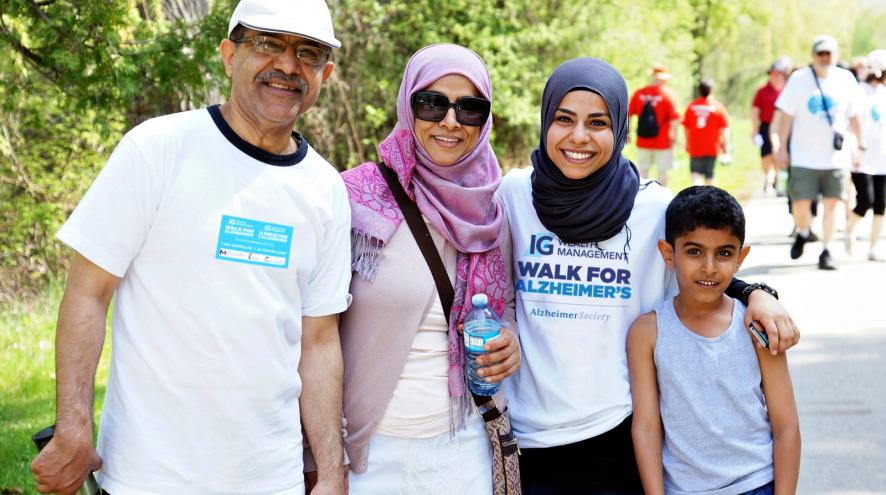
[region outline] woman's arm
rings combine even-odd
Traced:
[[[758,347],[757,353],[762,379],[762,385],[773,435],[773,459],[775,475],[775,495],[793,495],[796,491],[798,480],[800,463],[801,441],[798,416],[785,353],[773,356]]]
[[[632,435],[636,459],[644,490],[647,495],[664,495],[662,457],[662,425],[660,416],[659,395],[654,357],[655,344],[657,333],[655,313],[646,313],[638,318],[631,327],[628,339],[628,357],[633,407]]]
[[[800,336],[799,330],[787,311],[779,302],[776,297],[761,289],[747,291],[749,284],[740,279],[734,278],[726,291],[727,295],[742,302],[747,308],[744,324],[746,329],[752,321],[758,322],[764,329],[770,342],[769,350],[772,355],[776,355],[780,351],[784,351],[798,343]]]

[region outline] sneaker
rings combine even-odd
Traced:
[[[810,233],[806,240],[806,242],[817,242],[820,240],[819,238],[814,232],[810,231]]]
[[[886,261],[886,258],[874,251],[870,251],[868,255],[868,260],[870,261],[879,262]]]
[[[795,260],[801,257],[803,253],[804,244],[810,240],[806,237],[805,237],[798,233],[796,235],[790,251],[790,257]]]
[[[830,255],[828,250],[823,250],[819,257],[818,268],[822,270],[836,270],[837,267],[833,264],[832,259]]]

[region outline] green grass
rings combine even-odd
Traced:
[[[742,201],[747,199],[753,189],[762,186],[762,174],[760,167],[759,149],[753,145],[750,138],[751,126],[750,120],[731,118],[732,130],[733,162],[729,165],[717,164],[714,172],[715,184],[728,191]],[[677,156],[678,167],[670,171],[668,175],[668,187],[675,193],[691,185],[692,181],[689,169],[689,158],[685,151],[685,137],[681,128]],[[636,147],[632,144],[626,148],[625,155],[632,160],[636,157]],[[649,175],[656,178],[657,172],[653,169]]]
[[[32,434],[54,422],[55,408],[54,340],[57,311],[62,292],[62,284],[56,283],[50,285],[42,294],[28,301],[17,301],[5,306],[0,304],[0,495],[15,494],[36,494],[35,485],[28,466],[37,451],[30,439]],[[110,351],[110,338],[106,338],[105,346],[97,372],[96,385],[96,422],[103,401]]]

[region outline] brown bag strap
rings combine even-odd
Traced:
[[[394,171],[381,162],[375,163],[387,183],[420,249],[433,276],[448,325],[450,321],[450,315],[455,296],[453,287],[440,254],[435,246],[429,230],[416,204],[408,196],[399,181]],[[471,394],[485,422],[493,421],[502,414],[493,398]]]
[[[442,305],[447,323],[449,323],[450,314],[454,299],[454,289],[450,281],[440,254],[437,250],[427,226],[415,202],[410,199],[399,182],[394,171],[380,162],[376,164],[387,183],[424,257],[433,276]]]

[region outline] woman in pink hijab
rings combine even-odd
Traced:
[[[430,270],[376,162],[363,164],[343,174],[352,206],[353,277],[350,289],[355,300],[340,322],[345,367],[344,398],[351,493],[433,493],[490,494],[492,489],[490,443],[465,382],[463,342],[457,329],[470,309],[471,295],[486,293],[491,308],[503,317],[503,336],[490,342],[491,351],[478,360],[488,381],[499,382],[517,371],[521,355],[515,334],[509,236],[503,208],[494,195],[502,177],[490,143],[492,87],[486,66],[477,54],[459,45],[441,44],[426,47],[414,54],[406,66],[397,101],[398,122],[389,136],[378,146],[382,165],[393,171],[404,190],[420,211],[456,291],[448,323]]]

